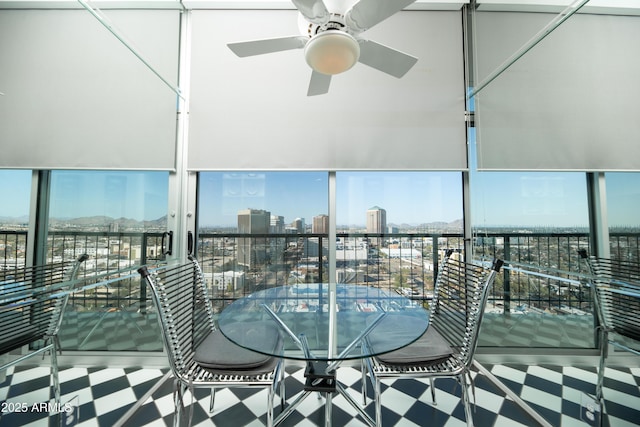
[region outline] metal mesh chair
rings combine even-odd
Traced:
[[[184,416],[184,396],[188,389],[192,394],[195,388],[211,389],[211,412],[213,407],[216,388],[239,387],[262,387],[268,389],[267,425],[271,427],[273,423],[273,403],[278,384],[282,406],[284,402],[284,372],[282,359],[252,352],[236,345],[224,337],[214,324],[213,314],[204,279],[198,262],[191,257],[189,263],[152,270],[142,267],[138,270],[151,289],[163,335],[165,348],[174,378],[174,426],[179,426]],[[254,333],[271,334],[275,348],[282,348],[282,340],[276,328],[268,328],[268,324],[256,325]],[[193,404],[187,420],[191,424]]]
[[[603,386],[606,361],[610,344],[625,351],[640,355],[640,263],[588,256],[586,249],[578,252],[588,265],[591,273],[591,285],[600,334],[600,356],[596,388],[596,397],[602,406],[604,402],[603,395]]]
[[[50,365],[53,390],[55,402],[59,404],[61,396],[58,374],[57,355],[61,350],[58,335],[70,292],[76,285],[75,280],[81,265],[89,256],[84,254],[74,261],[67,261],[29,267],[0,270],[0,355],[5,355],[24,346],[35,344],[28,352],[9,362],[1,364],[0,372],[35,356],[49,351],[51,356]],[[42,345],[36,344],[42,340]]]
[[[460,261],[451,257],[451,252],[448,252],[440,267],[434,291],[434,298],[431,305],[429,325],[426,332],[415,342],[397,351],[366,359],[365,364],[374,388],[376,425],[382,427],[381,396],[381,381],[386,379],[419,378],[430,379],[432,398],[435,405],[435,390],[433,385],[434,379],[447,377],[456,379],[461,386],[461,392],[468,426],[473,424],[468,389],[469,384],[473,387],[470,371],[487,296],[487,290],[493,282],[496,274],[503,264],[501,260],[495,260],[490,268]],[[375,351],[375,344],[370,338],[365,345],[371,345]],[[363,381],[363,399],[366,403],[366,388]]]

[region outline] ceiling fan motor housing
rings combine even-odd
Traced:
[[[327,30],[314,35],[307,43],[304,50],[305,58],[309,66],[316,71],[328,75],[338,74],[348,70],[356,64],[360,55],[360,48],[358,42],[352,35],[340,30]]]

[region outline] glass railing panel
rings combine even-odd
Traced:
[[[587,285],[587,267],[578,255],[578,249],[587,249],[589,245],[588,233],[537,233],[521,234],[493,232],[484,234],[474,240],[474,255],[480,258],[498,257],[507,261],[505,267],[495,281],[491,289],[479,342],[479,346],[546,348],[594,348],[596,344],[594,329],[593,303],[590,289]]]
[[[495,231],[474,239],[473,258],[478,260],[499,257],[509,261],[491,288],[480,344],[487,347],[572,348],[591,348],[595,347],[593,308],[590,291],[586,284],[587,268],[576,255],[579,248],[588,248],[588,235],[584,233],[533,233],[526,235]],[[250,236],[230,233],[220,234],[212,233],[199,235],[197,258],[201,263],[215,308],[218,312],[234,300],[261,288],[286,284],[328,282],[327,236],[323,234],[285,234]],[[437,272],[437,262],[447,248],[461,251],[463,240],[461,235],[405,234],[380,235],[344,233],[339,235],[337,279],[343,282],[382,287],[402,293],[421,305],[428,306]],[[64,350],[120,350],[133,351],[161,349],[160,333],[149,293],[136,276],[117,281],[109,286],[76,294],[71,299],[61,334]],[[49,259],[73,259],[82,253],[91,253],[80,277],[116,272],[162,261],[161,250],[162,233],[112,233],[55,231],[49,235]],[[24,263],[23,249],[26,245],[27,231],[1,231],[0,239],[6,250],[0,254],[0,264]],[[611,234],[612,247],[621,247],[624,254],[637,253],[640,233],[625,232]],[[244,255],[240,256],[240,244],[247,244]]]
[[[59,336],[63,350],[96,351],[162,351],[161,332],[159,328],[156,312],[151,301],[143,297],[140,291],[142,283],[137,272],[128,270],[133,277],[124,278],[82,293],[73,295],[65,312]]]
[[[78,278],[86,283],[102,282],[102,285],[71,294],[60,332],[60,341],[64,350],[98,351],[162,351],[162,343],[155,310],[148,290],[136,270],[140,265],[152,265],[163,261],[161,254],[162,233],[111,233],[89,232],[51,232],[48,239],[49,259],[74,259],[84,253],[89,254],[89,259],[84,262],[79,272]]]

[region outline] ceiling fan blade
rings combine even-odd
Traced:
[[[400,78],[406,74],[413,66],[417,62],[417,58],[375,42],[367,40],[360,40],[360,53],[359,62],[395,77]]]
[[[306,20],[315,24],[322,25],[328,22],[330,14],[323,1],[324,0],[291,0],[292,2],[303,16],[304,16]]]
[[[303,36],[288,36],[290,37],[274,38],[250,41],[231,43],[227,45],[237,56],[244,57],[289,50],[303,48],[309,39]]]
[[[357,33],[363,32],[393,15],[417,0],[360,0],[347,11],[345,15],[345,22],[350,29]]]
[[[324,94],[328,93],[329,88],[331,80],[331,75],[327,75],[314,71],[312,73],[310,82],[307,94],[307,96],[312,96]]]

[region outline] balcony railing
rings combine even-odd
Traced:
[[[6,231],[0,230],[0,269],[6,270],[11,269],[21,268],[25,266],[25,261],[27,242],[27,231],[20,231],[8,230]]]
[[[524,233],[492,232],[476,236],[473,241],[473,260],[489,260],[497,256],[508,262],[491,289],[486,324],[489,332],[481,335],[481,345],[499,345],[594,347],[591,294],[586,284],[587,268],[579,258],[577,250],[590,247],[588,233]],[[197,255],[211,291],[211,299],[217,312],[236,299],[263,288],[296,283],[329,282],[328,253],[328,236],[323,234],[263,234],[206,233],[198,236]],[[379,287],[406,295],[420,305],[429,306],[438,264],[447,248],[463,254],[464,243],[462,234],[407,233],[383,234],[339,233],[336,245],[336,281]],[[133,275],[105,287],[75,295],[70,301],[71,314],[65,318],[69,323],[65,349],[160,350],[153,307],[139,279]],[[96,275],[130,269],[138,265],[162,262],[162,233],[120,233],[55,231],[48,235],[47,260],[72,259],[87,252],[91,257],[81,274]],[[0,269],[24,265],[27,232],[0,232]],[[640,261],[640,233],[611,233],[611,256]],[[524,339],[517,330],[521,327],[525,332],[556,333],[557,337],[541,340],[539,336]],[[558,331],[557,322],[579,325],[574,332]],[[538,331],[544,324],[547,332]],[[552,318],[555,326],[546,324]],[[581,339],[572,340],[573,333]]]
[[[297,283],[329,282],[328,255],[328,236],[323,234],[200,234],[197,257],[203,266],[203,272],[211,285],[214,308],[218,312],[235,299],[264,288]],[[453,248],[462,251],[463,240],[461,235],[394,234],[390,235],[362,234],[338,234],[336,246],[336,276],[335,281],[386,288],[402,293],[422,303],[431,298],[434,276],[442,249]]]
[[[82,254],[89,254],[89,259],[83,263],[79,271],[78,280],[92,281],[95,276],[105,280],[105,285],[71,294],[59,336],[64,350],[138,350],[161,351],[162,345],[158,339],[159,329],[146,288],[135,271],[135,267],[145,264],[155,264],[163,261],[162,246],[162,233],[144,233],[128,232],[120,233],[73,231],[53,231],[48,234],[46,260],[50,262],[73,260]],[[0,268],[8,269],[24,266],[26,262],[27,231],[0,232],[0,240],[3,244],[4,252],[0,251]]]

